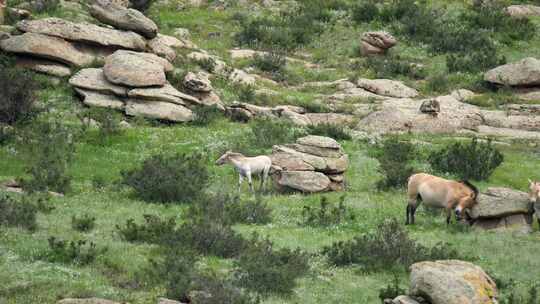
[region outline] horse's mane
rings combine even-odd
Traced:
[[[466,180],[459,181],[468,187],[468,188],[474,192],[474,198],[475,200],[478,196],[479,192],[478,188],[471,183],[467,180]]]
[[[234,157],[245,157],[243,154],[235,152],[229,152],[228,155]]]

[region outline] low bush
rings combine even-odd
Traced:
[[[381,145],[373,152],[373,156],[379,161],[379,170],[383,177],[377,184],[377,189],[385,189],[401,187],[407,184],[409,176],[414,172],[414,169],[410,163],[415,157],[415,151],[414,146],[410,143],[405,141],[401,141],[396,137],[389,137],[383,141]]]
[[[72,228],[78,231],[83,232],[87,232],[92,230],[95,226],[95,222],[96,218],[87,214],[85,214],[80,217],[74,216],[72,216]]]
[[[487,45],[480,49],[469,52],[465,54],[457,53],[459,54],[451,54],[446,57],[448,71],[452,73],[457,72],[463,72],[476,73],[488,70],[492,68],[506,63],[506,58],[503,56],[498,56],[497,51],[493,45]]]
[[[89,124],[92,120],[98,123],[99,127],[99,133],[97,139],[99,144],[103,144],[112,136],[120,134],[122,130],[120,123],[121,122],[121,118],[120,114],[116,112],[109,109],[101,108],[91,108],[82,112],[79,117],[83,124],[83,128],[86,130],[90,127]]]
[[[36,216],[39,209],[34,205],[25,200],[20,200],[18,201],[9,196],[5,195],[0,195],[0,226],[17,227],[21,227],[30,230],[35,230],[37,226]]]
[[[23,134],[23,144],[22,149],[27,150],[29,168],[27,170],[31,178],[22,180],[22,186],[24,190],[30,193],[52,191],[62,193],[70,192],[72,175],[68,172],[74,157],[75,150],[74,135],[68,127],[57,121],[49,122],[36,123]]]
[[[393,299],[401,295],[405,295],[407,291],[403,288],[400,287],[400,281],[399,277],[397,273],[394,273],[392,282],[387,285],[386,287],[379,290],[379,298],[383,304],[384,304],[386,299]]]
[[[382,57],[373,56],[367,58],[363,65],[364,67],[368,68],[374,72],[376,78],[392,78],[398,76],[405,76],[414,79],[422,79],[426,77],[426,73],[422,66],[416,63],[411,59],[397,55],[390,54]]]
[[[261,303],[260,297],[251,294],[236,286],[230,278],[221,278],[220,275],[214,272],[195,275],[192,279],[189,295],[191,303],[218,304],[228,303],[243,304],[256,304]]]
[[[292,292],[296,285],[296,279],[307,273],[309,269],[308,260],[308,255],[298,249],[292,250],[284,248],[280,249],[275,249],[273,244],[270,240],[260,238],[258,235],[254,234],[249,242],[249,246],[242,252],[235,263],[237,270],[236,276],[241,286],[263,294],[275,293],[280,294],[287,294]]]
[[[144,214],[144,224],[139,224],[135,223],[134,219],[127,219],[125,226],[116,225],[116,230],[123,240],[130,242],[143,242],[157,244],[163,244],[174,234],[176,226],[176,221],[174,217],[167,219],[162,219],[154,215]]]
[[[206,163],[206,156],[199,153],[191,154],[177,154],[172,156],[162,155],[155,155],[145,160],[140,167],[121,172],[122,178],[122,183],[133,188],[137,196],[145,201],[165,203],[177,202],[194,202],[204,197],[204,190],[209,181],[209,175]]]
[[[338,140],[351,140],[352,138],[350,134],[345,130],[344,126],[336,124],[328,123],[320,123],[322,124],[311,125],[307,127],[307,133],[314,135],[324,136],[332,138]]]
[[[106,252],[107,248],[98,249],[95,243],[85,240],[69,241],[62,240],[55,237],[51,237],[48,239],[49,249],[45,254],[47,260],[54,263],[62,263],[69,264],[71,263],[81,265],[87,265],[93,263],[98,256]]]
[[[36,94],[39,86],[30,72],[16,68],[5,68],[0,66],[0,123],[8,124],[12,125],[18,122],[23,122],[33,117],[35,113],[33,106],[36,99]]]
[[[450,173],[456,175],[462,179],[487,180],[496,168],[503,162],[504,158],[503,154],[492,144],[491,140],[485,141],[480,141],[474,137],[469,143],[457,142],[450,144],[439,150],[434,151],[430,153],[428,160],[433,169],[442,173]]]
[[[324,248],[322,252],[326,255],[332,264],[339,266],[354,264],[366,271],[405,270],[414,263],[420,261],[446,259],[470,259],[470,257],[463,257],[459,255],[457,251],[445,243],[440,243],[431,248],[423,246],[410,238],[407,232],[399,222],[395,219],[385,221],[378,225],[375,232],[360,235],[349,241],[340,241]]]
[[[255,90],[253,86],[247,85],[242,85],[238,87],[238,97],[239,101],[244,102],[251,103],[255,101]]]
[[[272,52],[267,52],[261,55],[256,54],[253,59],[253,66],[257,68],[262,71],[270,73],[281,73],[285,67],[287,62],[285,56],[279,52],[275,51],[270,51]]]
[[[251,132],[251,141],[254,146],[260,148],[269,148],[274,145],[293,142],[296,138],[297,134],[301,131],[291,123],[282,119],[268,118],[264,117],[262,118],[255,118],[250,122]]]
[[[217,120],[221,117],[223,117],[223,111],[222,111],[216,106],[200,106],[195,108],[194,112],[195,116],[193,121],[192,122],[193,125],[200,126],[207,126]]]
[[[504,281],[504,282],[494,277],[496,284],[500,291],[499,298],[499,303],[504,304],[536,304],[540,303],[540,296],[538,290],[539,288],[538,283],[534,283],[530,282],[526,284],[527,295],[520,294],[521,288],[518,288],[516,281],[511,278],[508,282]]]
[[[351,12],[352,18],[355,22],[360,23],[368,23],[374,20],[379,16],[380,12],[379,7],[377,6],[375,1],[371,1],[359,2],[353,6]]]
[[[342,195],[339,200],[338,205],[329,203],[327,197],[323,196],[320,200],[320,207],[304,206],[302,211],[303,221],[303,225],[314,226],[321,226],[338,225],[345,221],[353,221],[356,217],[352,209],[345,207],[345,200],[346,196]]]

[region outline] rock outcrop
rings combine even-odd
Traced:
[[[118,304],[120,303],[109,300],[97,298],[69,298],[58,301],[57,304]]]
[[[165,85],[166,80],[165,70],[172,70],[172,66],[165,60],[151,53],[141,53],[123,50],[120,50],[107,57],[103,69],[104,74],[108,81],[117,84],[132,87],[138,87],[161,86]]]
[[[509,15],[513,17],[522,18],[533,16],[540,16],[540,6],[524,4],[522,5],[511,5],[505,9],[505,12]]]
[[[343,190],[345,186],[344,178],[344,174],[348,167],[348,157],[344,152],[340,144],[333,139],[326,137],[309,135],[305,137],[299,138],[294,144],[278,145],[273,147],[273,151],[270,157],[272,160],[274,172],[272,175],[277,188],[283,190],[294,190],[306,193],[311,193],[327,191],[336,191]]]
[[[484,74],[484,80],[496,84],[511,86],[540,86],[540,60],[530,57],[516,62],[503,65],[490,70]]]
[[[368,91],[378,95],[391,97],[402,98],[411,98],[415,97],[419,95],[418,91],[414,89],[407,86],[399,81],[384,79],[368,79],[360,78],[357,82],[358,87],[362,88]]]
[[[362,35],[361,40],[361,46],[360,48],[362,55],[366,56],[373,55],[378,55],[385,54],[387,50],[396,45],[397,41],[392,35],[386,32],[382,31],[376,31],[374,32],[367,32]]]

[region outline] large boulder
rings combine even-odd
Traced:
[[[21,31],[42,34],[62,38],[67,40],[100,45],[105,47],[118,48],[137,50],[145,50],[146,46],[146,40],[141,36],[133,32],[121,31],[103,27],[88,23],[75,23],[58,18],[47,18],[38,20],[25,20],[18,23],[16,28]]]
[[[410,98],[415,97],[419,95],[418,91],[405,85],[399,81],[384,79],[367,79],[361,78],[356,82],[359,87],[376,94],[384,96],[400,98]]]
[[[367,32],[362,35],[361,40],[361,51],[362,55],[378,55],[386,53],[387,50],[397,44],[397,40],[390,34],[386,32],[382,31],[377,31],[373,32]]]
[[[416,263],[411,266],[410,283],[410,295],[422,297],[432,304],[496,304],[498,292],[495,282],[479,267],[471,263],[455,260],[447,260],[443,261],[425,262]]]
[[[24,33],[24,34],[7,38],[9,39],[0,40],[0,49],[6,52],[11,53],[33,56],[52,60],[65,63],[74,66],[81,66],[90,65],[95,59],[95,57],[80,50],[71,43],[59,38],[35,33]]]
[[[505,12],[509,15],[513,17],[524,18],[522,17],[536,16],[540,16],[540,6],[523,4],[524,5],[511,5],[505,9]]]
[[[83,99],[83,103],[91,107],[97,107],[108,108],[118,110],[124,110],[125,106],[124,102],[118,97],[113,95],[103,94],[96,91],[89,90],[83,89],[75,88],[75,90]]]
[[[503,65],[495,68],[489,71],[484,74],[484,80],[496,84],[512,86],[529,86],[540,85],[540,60],[530,57],[516,62]]]
[[[117,28],[138,33],[149,39],[156,37],[158,32],[158,27],[153,21],[145,16],[141,12],[134,9],[129,9],[118,5],[108,0],[96,0],[90,7],[90,11],[91,15],[103,23],[111,25]]]
[[[177,43],[173,40],[178,40],[173,37],[167,36],[167,39],[164,35],[158,34],[156,37],[148,41],[148,47],[152,53],[164,58],[171,62],[174,61],[177,55],[176,52],[170,44],[174,45]]]
[[[125,97],[127,94],[127,88],[112,83],[107,80],[101,68],[86,68],[88,69],[83,69],[78,72],[69,79],[69,84],[75,87],[99,92],[103,94],[112,94]]]
[[[470,212],[470,216],[474,219],[485,218],[499,218],[505,216],[519,214],[525,214],[529,213],[529,207],[530,209],[527,193],[507,188],[492,187],[487,189],[484,193],[480,193],[477,199],[478,204],[473,207]]]
[[[108,81],[117,84],[134,87],[164,86],[167,82],[165,73],[168,62],[164,63],[165,60],[153,54],[147,53],[141,53],[123,50],[120,50],[107,57],[103,68],[104,74]]]
[[[127,115],[134,116],[142,116],[148,118],[177,122],[187,122],[193,120],[193,112],[189,109],[181,105],[158,101],[152,101],[129,99],[126,103],[125,112]]]
[[[279,186],[289,188],[303,192],[310,193],[320,192],[328,190],[331,183],[330,179],[325,175],[323,173],[311,171],[282,171],[278,173],[277,183]]]
[[[70,67],[63,64],[45,59],[36,58],[28,57],[18,57],[16,60],[16,65],[19,67],[32,70],[36,72],[58,77],[66,77],[71,75],[71,71]]]

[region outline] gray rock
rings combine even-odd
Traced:
[[[152,101],[129,99],[126,103],[125,111],[127,115],[134,116],[142,116],[148,118],[157,119],[175,122],[187,122],[193,120],[193,112],[189,109],[181,105],[158,101]]]
[[[374,32],[367,32],[362,35],[361,40],[361,52],[364,56],[384,54],[387,50],[397,44],[397,40],[393,36],[386,32],[382,31],[376,31]]]
[[[120,304],[120,303],[104,299],[96,298],[86,298],[82,299],[69,298],[58,301],[57,304]]]
[[[444,260],[446,261],[424,262],[416,263],[411,266],[410,283],[410,295],[424,297],[429,303],[436,304],[496,304],[498,292],[495,282],[479,267],[471,263],[455,260]]]
[[[149,39],[155,38],[158,32],[158,27],[153,21],[137,10],[124,8],[108,0],[96,0],[90,7],[90,11],[91,15],[103,23],[111,25],[117,28],[138,33]]]
[[[132,98],[138,99],[169,102],[186,106],[190,104],[199,104],[200,102],[198,99],[190,95],[182,93],[175,88],[169,83],[167,83],[162,87],[138,88],[130,90],[129,89],[128,96]]]
[[[335,140],[329,137],[320,136],[312,135],[307,135],[309,136],[302,137],[296,140],[296,143],[303,145],[317,147],[330,149],[334,149],[338,150],[341,149],[341,145]]]
[[[113,83],[133,87],[163,86],[167,83],[166,78],[164,64],[164,60],[156,55],[148,53],[139,53],[131,51],[120,50],[107,57],[103,68],[104,74],[107,80]]]
[[[4,40],[0,40],[0,49],[6,52],[33,56],[53,60],[75,66],[81,66],[90,65],[95,59],[95,57],[79,50],[71,43],[59,38],[35,33],[24,33],[24,35],[14,36]]]
[[[415,97],[419,95],[418,91],[405,85],[399,81],[384,79],[367,79],[361,78],[356,82],[359,87],[376,94],[390,97],[403,98],[410,98]]]
[[[477,199],[478,204],[475,205],[471,210],[470,215],[473,219],[486,218],[499,218],[505,216],[517,214],[527,214],[529,211],[529,205],[527,193],[506,188],[488,188],[485,192],[480,194]]]
[[[157,37],[156,37],[148,41],[148,46],[151,52],[157,55],[166,59],[171,62],[174,61],[177,55],[176,52],[170,44],[169,46],[170,41],[162,35],[158,33]],[[173,36],[169,38],[175,39]],[[174,42],[172,45],[176,45]]]
[[[60,63],[44,59],[35,58],[27,57],[17,57],[16,61],[16,65],[23,68],[32,70],[36,72],[58,77],[66,77],[71,75],[71,71],[70,67]]]
[[[308,163],[304,162],[302,158],[296,155],[293,155],[289,153],[277,152],[270,155],[271,161],[272,159],[272,164],[281,168],[286,171],[313,171],[316,169]]]
[[[484,74],[484,80],[492,83],[513,86],[529,86],[540,85],[540,60],[530,57],[516,62],[503,65],[495,68],[489,71]]]
[[[75,87],[75,91],[83,98],[83,103],[89,106],[94,107],[101,107],[120,110],[123,110],[125,106],[124,102],[119,98],[113,95],[104,94],[94,91],[76,88]]]
[[[21,31],[42,34],[62,38],[67,40],[93,44],[98,44],[106,47],[130,49],[135,50],[145,50],[146,46],[146,42],[143,37],[133,32],[121,31],[103,27],[88,23],[75,23],[58,18],[46,18],[37,20],[25,20],[18,23],[17,28]]]
[[[421,304],[414,298],[409,296],[403,295],[397,297],[390,302],[392,304]]]
[[[440,103],[435,99],[429,99],[424,101],[423,101],[420,107],[420,112],[435,115],[436,117],[440,111]]]
[[[282,171],[277,175],[279,175],[278,182],[279,186],[290,188],[303,192],[310,193],[320,192],[328,190],[330,183],[330,179],[325,175],[323,173],[310,171]]]
[[[69,83],[73,86],[78,88],[95,91],[99,92],[103,94],[112,94],[125,97],[127,94],[127,88],[114,84],[108,81],[105,77],[102,68],[88,68],[86,69],[82,69],[69,79]]]
[[[511,5],[505,9],[505,12],[511,16],[520,18],[534,16],[540,16],[540,6],[523,4],[524,5]]]
[[[196,73],[191,72],[187,73],[184,79],[183,83],[186,88],[194,92],[202,92],[207,93],[212,91],[213,89],[210,81],[206,75],[202,73]]]

